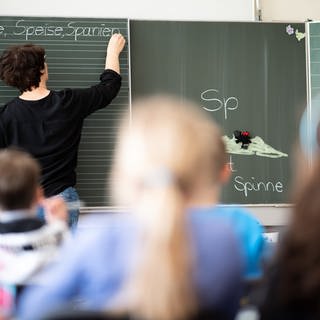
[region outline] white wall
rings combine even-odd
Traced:
[[[20,0],[2,0],[0,14],[12,16],[44,16],[91,17],[111,17],[115,18],[120,17],[124,18],[147,19],[178,20],[254,20],[254,0],[160,0],[156,1],[152,0],[122,0],[117,1],[97,0],[84,1],[78,0],[51,0],[47,1],[33,0],[24,1]]]
[[[308,19],[316,20],[320,20],[320,0],[260,0],[262,11],[262,19],[265,21],[273,20],[280,21],[305,21]]]

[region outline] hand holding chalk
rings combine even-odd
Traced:
[[[120,65],[119,56],[125,45],[125,39],[122,35],[118,33],[119,34],[113,34],[110,39],[109,42],[107,49],[107,53],[105,65],[105,69],[110,69],[120,74]]]
[[[119,55],[123,49],[126,41],[122,34],[118,33],[112,35],[109,41],[107,49],[107,54],[110,55]]]

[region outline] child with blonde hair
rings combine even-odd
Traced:
[[[237,311],[246,264],[242,246],[230,219],[208,211],[193,212],[193,208],[214,209],[219,200],[221,186],[228,177],[225,149],[218,126],[196,106],[184,101],[159,96],[140,101],[133,105],[132,124],[129,125],[130,114],[126,115],[120,127],[112,176],[114,196],[117,204],[128,207],[132,213],[114,215],[105,221],[105,228],[98,229],[88,237],[81,236],[72,240],[73,244],[66,248],[61,263],[49,272],[48,283],[42,288],[31,290],[21,299],[20,314],[22,319],[36,319],[40,315],[63,306],[76,296],[80,296],[85,302],[84,308],[121,312],[143,319],[163,320],[188,319],[208,311],[221,315],[226,319],[233,319]]]

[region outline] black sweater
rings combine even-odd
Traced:
[[[23,149],[29,152],[39,161],[42,168],[42,174],[41,183],[45,191],[46,197],[58,194],[66,188],[75,185],[76,181],[76,175],[75,171],[77,163],[77,157],[83,121],[86,117],[97,110],[106,106],[116,97],[121,85],[121,79],[120,75],[112,70],[105,70],[100,77],[100,83],[89,88],[85,89],[67,89],[60,91],[50,91],[49,95],[39,100],[33,101],[22,100],[18,97],[14,99],[4,106],[0,114],[0,148],[5,148],[11,146],[15,146]]]

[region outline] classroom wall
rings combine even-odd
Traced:
[[[260,0],[260,4],[262,11],[262,20],[267,21],[273,20],[282,21],[305,21],[308,19],[316,20],[320,20],[320,0]]]
[[[7,0],[1,2],[1,15],[46,16],[94,17],[123,17],[139,19],[184,20],[254,20],[254,0],[163,0],[159,1],[143,0],[102,1],[98,0],[83,1],[75,0],[59,0],[51,1],[29,0],[26,2],[19,0]]]

